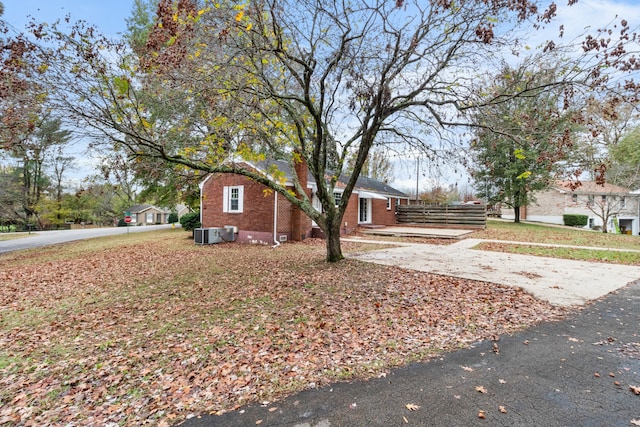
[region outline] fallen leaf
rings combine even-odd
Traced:
[[[594,376],[598,378],[600,377],[600,374],[597,372],[596,373],[595,371]]]
[[[640,420],[632,419],[630,422],[631,425],[640,426]]]
[[[475,391],[482,393],[487,393],[487,389],[483,386],[476,386],[475,389]]]
[[[411,411],[416,411],[421,408],[420,407],[419,405],[415,405],[415,404],[410,403],[405,405],[406,408]]]
[[[621,385],[622,384],[618,381],[614,381],[614,385],[618,386],[619,388]]]
[[[407,418],[403,416],[403,418],[402,416],[403,420],[407,425],[409,423]]]
[[[507,411],[505,407],[503,406],[499,406],[499,411],[502,413],[507,413]]]
[[[478,418],[484,419],[486,418],[486,414],[484,410],[479,410],[478,414]]]
[[[263,421],[264,420],[258,420],[254,423],[257,425],[261,424]]]
[[[615,377],[615,373],[611,372],[608,374],[610,377]]]
[[[499,348],[498,344],[494,342],[493,344],[492,351],[497,354],[499,354]]]
[[[462,366],[462,369],[469,372],[473,372],[473,368],[466,366]]]
[[[528,345],[530,342],[527,340],[526,339],[523,343],[523,344]]]
[[[640,387],[636,386],[630,386],[630,390],[636,395],[640,395]]]
[[[506,384],[507,381],[503,379],[499,379],[499,383],[502,384]]]
[[[279,408],[275,407],[272,407],[267,411],[272,412],[273,412],[277,410]]]

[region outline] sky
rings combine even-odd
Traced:
[[[119,33],[123,33],[126,29],[125,19],[130,16],[133,6],[134,0],[5,0],[1,0],[5,8],[3,19],[18,30],[24,30],[25,24],[29,22],[29,17],[33,17],[38,22],[53,22],[59,19],[64,19],[69,13],[72,21],[81,20],[94,24],[109,36],[115,36]]]
[[[53,22],[70,14],[72,22],[81,19],[95,25],[106,35],[114,37],[126,30],[125,19],[130,16],[133,6],[133,0],[1,0],[5,8],[3,19],[18,30],[22,30],[32,16],[37,21]],[[560,24],[565,26],[565,40],[570,40],[578,36],[588,28],[599,28],[609,23],[617,16],[627,19],[632,29],[640,26],[640,0],[579,0],[577,5],[566,7],[567,0],[557,0],[559,19],[547,28],[548,34],[556,35]],[[462,167],[437,172],[429,171],[429,166],[423,162],[420,166],[421,173],[416,177],[416,160],[406,160],[396,167],[396,178],[392,184],[402,191],[415,192],[417,184],[421,192],[436,185],[457,184],[459,189],[468,184],[468,176]],[[535,36],[531,42],[532,47],[546,39],[544,33]],[[78,152],[77,156],[81,159],[82,155]]]

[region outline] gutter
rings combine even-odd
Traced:
[[[280,246],[280,244],[277,238],[277,222],[278,202],[277,193],[278,192],[274,191],[274,221],[273,238],[274,246],[273,244],[272,248],[276,248]]]

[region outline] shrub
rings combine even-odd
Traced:
[[[587,225],[588,221],[588,216],[580,214],[564,214],[563,217],[564,225],[569,226],[579,227],[583,227]]]
[[[127,226],[127,224],[124,218],[120,218],[118,221],[118,227],[123,227]]]
[[[183,229],[187,231],[192,231],[197,228],[201,227],[199,212],[191,212],[193,213],[188,213],[182,216],[179,221]]]
[[[178,222],[178,214],[175,212],[171,212],[168,218],[168,223],[172,224]]]

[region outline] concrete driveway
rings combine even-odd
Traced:
[[[480,243],[481,239],[464,239],[450,245],[404,244],[398,247],[348,254],[348,257],[385,265],[392,265],[427,272],[520,287],[538,298],[559,306],[581,305],[591,300],[597,299],[640,278],[640,267],[578,261],[503,253],[470,249]]]

